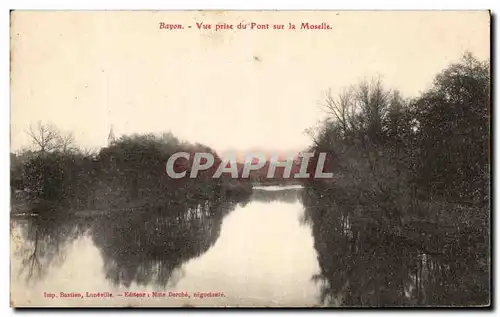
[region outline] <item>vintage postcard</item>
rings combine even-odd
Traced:
[[[490,11],[25,11],[11,11],[11,121],[10,302],[13,307],[485,307],[491,305],[490,201]]]

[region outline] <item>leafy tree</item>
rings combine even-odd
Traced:
[[[348,100],[343,92],[336,98],[328,95],[325,102],[328,118],[319,126],[308,130],[313,139],[312,152],[330,152],[334,160],[331,171],[335,173],[334,181],[306,181],[303,201],[306,208],[306,220],[312,224],[321,272],[317,279],[324,281],[323,298],[348,306],[421,305],[468,305],[487,304],[489,300],[489,242],[488,238],[489,209],[489,118],[490,96],[489,62],[480,62],[467,53],[460,62],[450,65],[437,76],[431,89],[412,100],[405,99],[398,91],[385,88],[379,79],[363,83],[352,89]],[[351,110],[347,111],[347,101]]]
[[[488,199],[489,151],[489,120],[490,96],[489,63],[476,60],[470,54],[466,54],[460,63],[453,64],[438,75],[431,90],[413,102],[416,110],[416,120],[419,126],[418,133],[418,144],[420,156],[420,164],[418,172],[419,185],[428,188],[432,193],[464,202],[480,202],[487,205]]]

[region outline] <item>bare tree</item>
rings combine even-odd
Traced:
[[[65,134],[59,133],[59,135],[57,139],[56,149],[62,151],[63,153],[67,153],[72,152],[76,149],[74,143],[75,145],[74,137],[73,133],[69,132],[71,133]]]
[[[367,135],[372,141],[379,142],[382,136],[382,123],[387,113],[388,103],[388,99],[390,92],[384,89],[380,78],[376,78],[369,82],[363,82],[359,84],[356,93],[356,102],[358,103],[365,130],[366,128]]]
[[[318,136],[319,133],[317,132],[318,128],[316,127],[309,127],[304,130],[303,133],[311,138],[314,144],[314,146],[319,147],[320,145],[319,141]]]
[[[64,134],[59,131],[56,127],[50,124],[44,124],[40,121],[34,126],[30,124],[29,128],[26,132],[30,137],[32,142],[35,146],[39,152],[61,151],[66,153],[75,150],[74,141],[74,137],[72,133]]]
[[[353,120],[354,108],[355,106],[353,98],[354,96],[352,87],[343,91],[339,94],[337,98],[332,96],[331,90],[328,91],[325,97],[325,102],[324,109],[326,113],[333,116],[335,120],[339,125],[341,129],[344,140],[348,138],[350,128],[352,128]]]
[[[54,150],[57,146],[59,139],[60,135],[56,128],[52,125],[48,124],[49,125],[45,125],[40,121],[34,126],[30,124],[29,129],[26,133],[28,134],[31,139],[32,143],[37,147],[39,152],[48,152]]]

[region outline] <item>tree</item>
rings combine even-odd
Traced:
[[[389,91],[384,89],[381,79],[377,78],[378,79],[372,79],[370,83],[365,81],[359,84],[356,94],[356,101],[360,110],[360,115],[359,117],[368,139],[374,143],[379,144],[383,141],[383,121],[387,114]]]
[[[76,150],[75,144],[74,137],[72,133],[64,134],[60,131],[52,124],[43,124],[40,120],[34,127],[31,123],[27,132],[26,132],[30,138],[33,144],[38,151],[42,153],[56,151],[60,151],[66,153]]]
[[[429,189],[432,193],[463,201],[475,200],[487,203],[489,164],[489,122],[490,94],[489,63],[479,61],[467,52],[459,63],[452,64],[438,75],[431,90],[415,101],[416,116],[419,126],[417,134],[420,151],[420,165],[418,171],[419,184]]]
[[[332,96],[331,90],[328,91],[325,97],[325,102],[324,109],[326,113],[332,116],[339,126],[341,130],[342,137],[346,140],[349,138],[351,132],[355,126],[354,122],[355,116],[354,92],[352,86],[351,88],[346,89],[339,94],[337,98]]]
[[[305,192],[303,196],[307,220],[311,222],[321,273],[318,278],[327,281],[323,294],[324,298],[330,296],[340,301],[341,305],[365,306],[382,305],[484,305],[489,303],[489,193],[490,87],[489,64],[466,54],[460,62],[452,64],[435,77],[433,87],[414,100],[407,101],[397,91],[385,89],[379,80],[361,83],[355,90],[352,131],[353,143],[346,140],[342,101],[343,97],[326,96],[326,113],[330,116],[322,125],[308,130],[313,137],[312,151],[333,153],[336,159],[335,180],[330,182],[304,182]]]
[[[29,129],[27,133],[31,139],[32,143],[37,147],[39,152],[48,152],[56,149],[58,144],[60,135],[56,128],[52,125],[45,125],[40,121],[34,126],[30,124]]]
[[[56,148],[62,152],[65,153],[70,153],[76,151],[77,149],[75,146],[75,142],[73,132],[72,134],[71,132],[64,135],[60,133],[59,133],[58,137],[56,141]]]

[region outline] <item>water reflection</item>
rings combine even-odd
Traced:
[[[85,235],[90,236],[95,246],[99,249],[104,262],[104,270],[107,278],[116,284],[122,284],[128,287],[133,282],[144,285],[151,283],[166,286],[173,270],[189,259],[199,256],[208,250],[218,238],[223,217],[235,208],[236,202],[217,200],[218,201],[198,200],[167,208],[148,208],[136,209],[130,212],[82,212],[69,216],[58,215],[54,217],[39,216],[13,219],[13,234],[15,245],[15,256],[22,258],[19,273],[31,281],[44,278],[48,268],[52,269],[64,260],[68,246],[76,239]]]
[[[21,265],[19,269],[18,275],[24,277],[28,283],[44,278],[48,269],[61,263],[64,259],[65,251],[68,245],[83,234],[88,228],[89,224],[80,222],[74,217],[60,217],[34,217],[12,218],[12,237],[14,256],[18,257],[21,261]]]
[[[311,224],[321,273],[314,278],[322,283],[322,301],[331,305],[342,306],[427,306],[486,305],[489,300],[489,279],[487,258],[487,232],[476,231],[454,236],[450,236],[445,232],[430,228],[428,223],[414,222],[397,226],[384,224],[389,219],[383,219],[376,206],[366,207],[375,211],[372,215],[362,217],[359,209],[336,203],[334,194],[325,189],[304,189],[305,221]]]
[[[228,295],[215,301],[159,302],[153,305],[211,305],[274,306],[286,305],[313,306],[319,304],[340,306],[416,306],[480,305],[488,303],[489,279],[487,257],[483,254],[481,233],[476,232],[450,237],[445,234],[435,234],[425,238],[415,236],[428,231],[427,224],[402,225],[399,232],[384,224],[384,218],[362,217],[356,208],[335,204],[332,192],[297,188],[254,189],[250,198],[242,202],[223,200],[194,200],[164,208],[144,208],[122,213],[80,213],[71,217],[37,217],[13,218],[14,255],[13,274],[33,283],[43,283],[35,291],[42,294],[48,286],[72,290],[79,284],[85,284],[88,290],[135,290],[220,291]],[[79,276],[73,280],[67,276]],[[19,288],[29,286],[20,283]]]
[[[234,203],[217,203],[205,201],[177,207],[166,214],[161,210],[145,210],[138,213],[123,215],[112,215],[104,217],[93,224],[91,233],[94,244],[100,251],[103,259],[106,277],[116,284],[122,284],[128,287],[134,282],[138,285],[147,285],[152,284],[156,286],[165,287],[170,279],[173,271],[189,259],[197,257],[204,253],[215,243],[219,236],[223,217],[235,207]]]
[[[199,305],[275,306],[286,305],[312,306],[316,304],[319,294],[318,285],[310,278],[319,271],[310,228],[301,224],[300,219],[303,215],[300,188],[278,188],[279,190],[254,190],[252,195],[245,200],[233,201],[225,199],[193,200],[170,204],[166,208],[147,207],[126,212],[109,212],[83,211],[69,217],[59,217],[51,219],[44,217],[13,218],[14,251],[13,272],[34,284],[26,297],[28,301],[47,304],[41,294],[46,291],[156,291],[160,290],[225,292],[226,297],[212,300],[190,299],[184,302],[166,301],[139,302],[139,304],[156,306]],[[28,284],[14,282],[18,292],[25,291]],[[131,298],[112,302],[119,306],[131,304]],[[51,301],[52,305],[69,304],[62,299]],[[90,300],[69,305],[90,305]],[[96,300],[93,305],[104,304]]]

